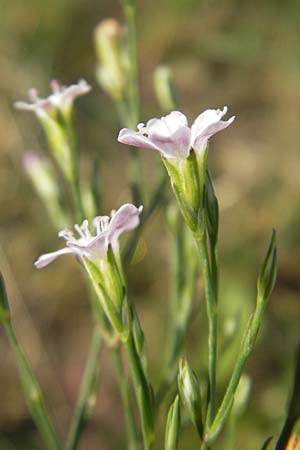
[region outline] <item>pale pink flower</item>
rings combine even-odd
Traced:
[[[223,116],[227,113],[228,109],[226,106],[221,110],[209,109],[200,114],[196,119],[190,129],[186,116],[182,112],[174,111],[160,119],[155,118],[148,121],[146,125],[142,123],[138,124],[138,131],[136,131],[125,128],[121,130],[118,137],[118,141],[125,144],[137,147],[148,148],[158,150],[164,158],[169,158],[184,159],[188,157],[192,147],[200,157],[206,147],[210,138],[216,133],[228,127],[234,121],[235,115],[226,121],[221,120]]]
[[[43,268],[62,255],[69,254],[75,254],[83,263],[83,258],[85,257],[96,263],[100,263],[105,259],[109,244],[114,250],[118,250],[118,239],[122,233],[132,230],[138,226],[140,221],[139,216],[143,208],[142,205],[138,208],[131,204],[124,204],[116,211],[111,211],[111,217],[107,216],[99,216],[94,218],[93,224],[96,234],[94,235],[90,232],[88,220],[84,220],[80,227],[77,223],[74,228],[79,237],[76,237],[71,230],[66,229],[59,232],[59,237],[66,239],[66,247],[54,252],[40,256],[34,264],[36,268]]]
[[[76,97],[86,94],[91,90],[91,86],[83,79],[74,84],[69,86],[63,86],[56,80],[52,80],[50,84],[52,94],[45,98],[40,98],[38,90],[33,88],[28,91],[28,95],[31,102],[16,101],[13,105],[18,109],[28,110],[36,113],[39,117],[43,117],[47,113],[59,108],[63,111],[69,111]]]

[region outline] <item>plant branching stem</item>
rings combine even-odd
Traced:
[[[153,402],[151,392],[151,388],[144,372],[142,364],[136,348],[132,332],[131,331],[125,343],[125,347],[127,352],[130,367],[136,396],[139,409],[144,445],[144,450],[151,450],[153,446],[154,434],[153,409]]]
[[[93,336],[91,341],[89,353],[81,385],[77,402],[73,416],[65,450],[75,450],[78,445],[80,436],[83,429],[90,414],[90,404],[91,396],[95,395],[94,390],[98,374],[98,359],[102,344],[102,333],[98,324],[96,324],[94,329]]]
[[[222,429],[228,417],[233,403],[235,393],[246,362],[254,346],[261,322],[267,299],[260,298],[258,297],[254,314],[250,320],[243,339],[240,353],[233,370],[233,372],[223,399],[216,415],[211,425],[206,432],[205,441],[209,443],[213,442],[217,437]]]
[[[206,237],[204,232],[202,237],[196,240],[198,250],[202,269],[207,311],[209,331],[208,344],[208,354],[209,362],[208,360],[209,383],[209,400],[206,423],[206,426],[210,426],[214,418],[216,397],[216,372],[217,350],[217,308],[216,287],[215,287],[209,260]]]
[[[125,414],[126,426],[128,445],[128,450],[137,450],[139,447],[139,437],[134,415],[134,411],[128,383],[126,377],[122,360],[120,348],[118,347],[114,349],[114,358],[118,382],[122,399],[124,412]]]

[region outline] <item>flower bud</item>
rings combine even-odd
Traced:
[[[201,400],[199,384],[198,379],[196,375],[192,370],[185,359],[182,358],[179,365],[178,385],[181,399],[184,404],[190,419],[196,428],[201,438],[203,435],[203,428],[201,408]]]
[[[275,283],[276,279],[277,267],[277,258],[276,239],[276,235],[275,230],[273,230],[269,246],[263,263],[261,271],[258,277],[257,286],[258,300],[263,302],[267,301],[273,290]]]
[[[40,121],[44,129],[51,150],[56,161],[62,172],[68,181],[73,182],[74,180],[74,166],[73,151],[71,147],[69,138],[68,133],[64,125],[61,124],[55,119],[46,114],[40,117]]]
[[[160,105],[161,109],[165,112],[175,109],[176,105],[176,95],[175,90],[172,73],[171,69],[167,66],[161,65],[156,68],[154,74],[154,87],[156,95]]]
[[[96,70],[97,80],[102,87],[115,101],[119,101],[123,99],[126,80],[126,67],[127,69],[126,55],[123,44],[125,31],[123,27],[114,19],[105,19],[96,27],[94,35],[96,51],[98,59],[98,66]]]
[[[46,158],[34,152],[27,152],[23,159],[23,166],[37,193],[44,204],[54,225],[58,228],[63,228],[67,222],[65,215],[60,206],[60,194],[58,184],[50,161]]]
[[[180,418],[180,411],[179,396],[177,395],[174,401],[169,410],[166,427],[165,434],[165,450],[177,450],[178,446],[181,419]]]

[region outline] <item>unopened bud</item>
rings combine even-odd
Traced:
[[[177,450],[178,446],[181,419],[180,418],[180,407],[178,394],[174,401],[169,410],[166,427],[165,434],[165,450]]]
[[[193,370],[190,367],[185,359],[181,359],[179,367],[178,384],[181,399],[185,406],[189,417],[192,422],[196,428],[201,438],[203,435],[203,428],[201,408],[201,398],[199,384],[197,376]]]
[[[127,64],[126,57],[126,53],[124,49],[124,42],[125,29],[114,19],[105,19],[96,27],[94,35],[96,51],[98,59],[98,66],[96,70],[97,80],[102,87],[115,101],[119,101],[123,98],[126,81]]]
[[[54,225],[58,228],[64,228],[67,222],[65,214],[62,210],[60,203],[60,194],[57,180],[52,166],[50,160],[34,152],[28,152],[24,155],[23,162],[24,168],[38,195],[42,201]]]
[[[154,74],[154,87],[157,98],[161,108],[165,112],[171,111],[176,109],[176,97],[175,88],[173,80],[172,70],[167,66],[161,65],[156,68]]]

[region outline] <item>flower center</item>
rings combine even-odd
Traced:
[[[79,243],[87,245],[95,238],[90,231],[89,227],[89,223],[87,219],[85,219],[80,226],[77,224],[74,225],[74,228],[77,233],[79,237],[75,237],[74,233],[68,228],[60,231],[58,235],[64,239],[65,239],[68,245],[75,245]],[[94,228],[96,232],[97,237],[102,234],[108,231],[110,219],[109,216],[99,216],[94,218],[93,223]]]

